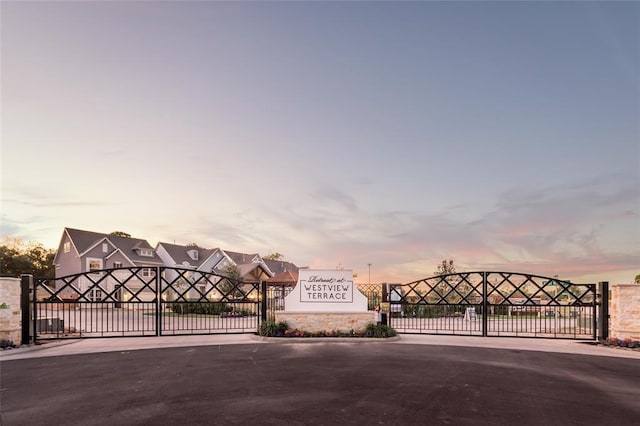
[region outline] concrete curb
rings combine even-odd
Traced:
[[[82,341],[82,339],[69,339],[65,340],[59,340],[43,342],[35,344],[22,345],[18,347],[14,348],[6,349],[0,351],[0,357],[20,353],[26,353],[44,350],[72,344]]]
[[[211,346],[246,344],[278,344],[282,345],[308,343],[316,345],[321,343],[330,344],[355,344],[359,345],[375,343],[384,344],[415,345],[450,346],[493,349],[535,351],[640,359],[640,352],[632,350],[625,350],[589,344],[578,341],[530,339],[497,337],[478,337],[422,335],[403,334],[390,338],[338,337],[285,337],[265,337],[254,334],[222,334],[218,335],[196,335],[149,337],[135,337],[92,339],[77,339],[61,341],[54,341],[45,344],[25,346],[14,349],[0,351],[0,362],[20,359],[108,352],[124,352],[136,350],[184,347]]]
[[[285,344],[288,343],[377,343],[396,342],[402,339],[398,336],[383,338],[357,337],[269,337],[257,335],[252,335],[253,340],[271,343]]]

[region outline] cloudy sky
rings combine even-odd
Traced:
[[[366,282],[371,262],[371,281],[406,282],[432,275],[441,258],[454,258],[459,270],[502,270],[538,273],[583,282],[630,282],[640,271],[640,4],[632,2],[474,2],[315,2],[143,2],[1,2],[2,156],[2,234],[57,247],[64,226],[107,233],[118,229],[154,243],[164,241],[264,254],[276,251],[300,266],[353,269]]]

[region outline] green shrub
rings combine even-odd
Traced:
[[[435,305],[407,305],[403,306],[403,316],[414,318],[435,318],[443,316],[444,312],[443,307]]]
[[[367,337],[384,338],[396,336],[396,331],[392,328],[386,325],[369,323],[364,332],[357,332],[352,329],[348,331],[338,330],[313,332],[313,333],[307,331],[295,329],[289,329],[287,322],[279,322],[277,323],[273,320],[268,320],[261,323],[258,332],[259,335],[269,337]]]
[[[184,303],[172,303],[171,308],[172,312],[178,314],[195,314],[216,315],[220,315],[224,313],[233,311],[233,307],[228,306],[224,303],[216,302],[188,302]]]
[[[396,331],[388,325],[382,324],[377,324],[369,323],[365,330],[365,337],[386,338],[396,336]]]
[[[288,324],[283,321],[277,323],[273,320],[268,320],[261,323],[258,331],[259,335],[269,337],[284,336],[288,328]]]
[[[12,348],[16,347],[16,346],[12,340],[5,339],[1,339],[3,340],[0,340],[0,347],[1,349]]]

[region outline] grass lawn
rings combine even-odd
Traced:
[[[220,317],[220,315],[206,314],[196,314],[192,313],[188,314],[182,314],[171,312],[162,312],[162,317],[209,317],[213,318],[216,317]],[[155,316],[155,313],[146,313],[143,315],[148,316]]]
[[[488,319],[540,319],[545,319],[545,317],[540,317],[537,315],[510,315],[512,316],[506,315],[488,315]],[[546,319],[553,319],[553,317],[546,317]]]
[[[239,318],[252,317],[256,315],[229,316],[223,316],[216,314],[198,314],[194,313],[182,314],[169,311],[167,312],[162,312],[162,317],[171,317],[204,318],[216,318],[220,317],[225,318]],[[155,313],[145,313],[142,315],[149,316],[155,316]]]

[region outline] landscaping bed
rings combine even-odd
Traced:
[[[604,346],[624,348],[632,349],[640,352],[640,341],[628,339],[609,338],[601,342]]]
[[[277,323],[272,320],[268,320],[260,324],[258,335],[265,337],[281,337],[285,338],[316,337],[329,337],[333,338],[337,337],[352,338],[362,337],[363,338],[387,338],[396,336],[396,331],[388,325],[369,323],[364,331],[356,331],[352,329],[348,331],[340,330],[333,330],[314,332],[310,332],[303,330],[291,329],[287,323],[283,321]]]

